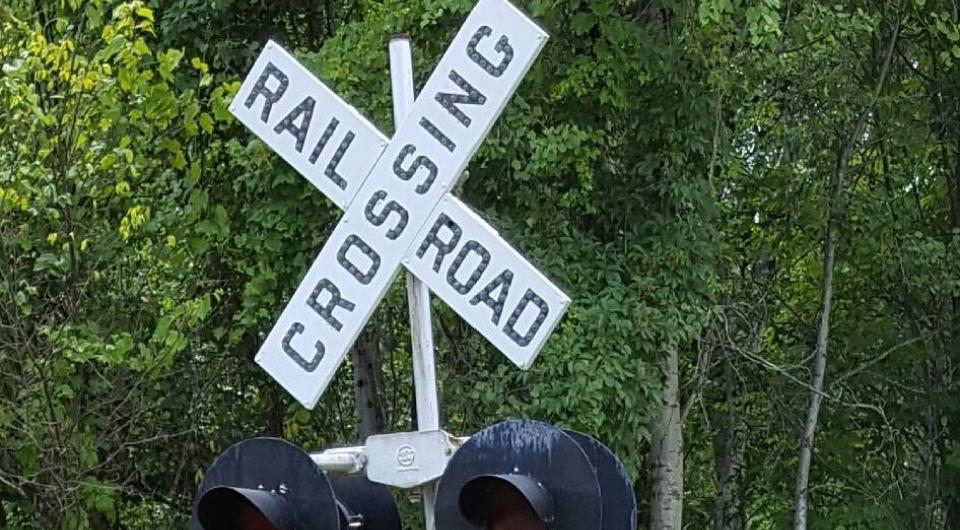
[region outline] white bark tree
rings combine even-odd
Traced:
[[[684,472],[682,422],[679,385],[679,355],[676,346],[670,346],[662,362],[664,381],[660,411],[651,436],[651,466],[652,488],[650,530],[681,530],[684,493]]]

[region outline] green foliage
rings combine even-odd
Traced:
[[[719,468],[729,436],[741,440],[738,487],[745,528],[788,528],[822,272],[820,250],[828,211],[839,212],[840,236],[827,382],[812,475],[812,528],[960,528],[957,382],[960,312],[960,19],[948,1],[870,2],[534,0],[517,2],[547,28],[552,38],[474,159],[459,193],[571,295],[574,303],[532,370],[521,373],[438,300],[434,312],[445,428],[462,435],[509,416],[535,417],[594,434],[614,448],[627,464],[642,504],[648,493],[649,441],[661,402],[661,358],[669,348],[681,352],[686,468],[685,527],[707,528],[715,521]],[[339,218],[337,209],[232,118],[226,107],[267,37],[277,39],[385,132],[393,131],[386,41],[400,31],[413,37],[417,86],[421,87],[473,3],[469,0],[291,1],[282,4],[248,0],[58,1],[11,0],[0,8],[0,495],[11,529],[183,528],[196,483],[215,454],[242,438],[280,435],[311,449],[358,441],[351,366],[341,371],[316,411],[302,410],[251,362],[260,342]],[[414,428],[407,315],[403,286],[397,282],[363,335],[379,357],[379,408],[390,431]],[[400,498],[407,526],[417,528],[422,508]]]
[[[4,326],[0,327],[0,364],[5,375],[0,387],[4,424],[0,437],[7,498],[24,500],[17,507],[26,521],[44,521],[43,528],[85,529],[117,520],[125,486],[147,487],[151,473],[136,464],[142,453],[154,453],[158,444],[182,443],[191,428],[178,414],[175,391],[201,330],[221,292],[205,280],[199,260],[224,223],[222,209],[200,207],[189,199],[207,194],[199,182],[213,121],[205,106],[211,76],[178,68],[178,52],[155,52],[150,45],[155,31],[153,11],[137,1],[124,3],[93,3],[41,31],[14,16],[4,17],[0,41],[2,124],[0,143],[0,244],[3,257],[0,290]]]

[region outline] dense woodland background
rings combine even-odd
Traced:
[[[434,303],[445,427],[461,435],[513,415],[538,418],[594,434],[620,453],[634,477],[642,528],[666,529],[960,529],[960,4],[953,0],[523,0],[518,2],[547,27],[553,37],[473,162],[461,193],[571,294],[575,302],[532,371],[520,372],[441,303]],[[325,398],[313,413],[296,404],[252,362],[253,354],[340,215],[335,207],[228,114],[226,105],[267,38],[278,39],[388,134],[392,129],[386,43],[398,31],[412,34],[419,87],[468,12],[472,0],[1,0],[0,16],[0,526],[18,530],[186,528],[194,489],[207,464],[229,444],[254,435],[282,436],[311,449],[359,441],[362,434],[413,428],[407,308],[399,280]],[[403,502],[410,526],[416,529],[419,507]]]

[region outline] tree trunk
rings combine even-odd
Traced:
[[[960,230],[960,127],[955,131],[954,150],[952,158],[953,164],[952,172],[946,167],[946,177],[950,198],[950,232],[947,237],[947,245],[951,245],[953,234]],[[960,357],[960,295],[954,295],[951,300],[952,310],[952,324],[950,330],[950,337],[954,354]],[[944,142],[944,148],[947,149],[947,142]],[[959,108],[956,114],[960,114]]]
[[[826,212],[827,216],[822,252],[821,298],[806,418],[801,435],[799,461],[794,494],[794,530],[806,530],[808,522],[808,496],[810,468],[820,408],[822,400],[828,353],[831,309],[832,311],[835,256],[839,237],[839,225],[845,209],[843,188],[848,168],[858,146],[865,134],[872,107],[868,106],[861,113],[850,135],[843,143],[828,191]],[[898,18],[883,58],[874,92],[874,98],[880,98],[892,62],[900,29],[900,22]]]
[[[950,245],[954,233],[960,229],[960,129],[956,129],[955,147],[952,158],[953,166],[952,171],[946,171],[946,176],[948,191],[950,195],[950,230],[946,237],[946,244]],[[945,344],[949,344],[952,354],[948,353],[946,362],[960,365],[960,296],[953,296],[950,302],[952,311],[952,317],[949,327],[949,332],[945,339]],[[944,503],[947,507],[946,520],[946,527],[952,530],[960,530],[960,495],[955,488],[943,488],[945,495]],[[948,457],[947,452],[941,451],[939,465],[943,466]],[[953,425],[958,425],[957,414],[955,411],[949,421]],[[947,149],[948,142],[943,142],[943,149]],[[946,384],[950,385],[952,381],[947,380]],[[956,478],[956,473],[952,472],[953,477]],[[960,107],[956,111],[960,115]]]
[[[365,439],[369,436],[383,432],[383,416],[380,409],[379,390],[379,371],[380,367],[376,335],[371,331],[365,331],[360,336],[351,353],[354,368],[355,382],[355,394],[356,406],[360,422],[360,431],[361,439]]]
[[[955,146],[953,154],[953,166],[952,175],[948,175],[948,181],[952,181],[952,185],[949,186],[952,191],[950,210],[951,222],[951,230],[955,235],[960,229],[960,127],[955,132],[956,136],[955,141]],[[953,318],[952,319],[951,336],[953,345],[952,350],[955,356],[960,356],[960,295],[955,295],[952,299]],[[960,119],[960,106],[958,106],[957,113]],[[960,93],[960,88],[955,92]]]
[[[841,177],[847,157],[843,156],[832,180],[827,209],[827,226],[823,243],[821,290],[821,297],[815,347],[806,418],[801,435],[798,471],[796,477],[794,503],[794,530],[806,530],[808,523],[808,495],[809,479],[814,443],[822,399],[828,352],[830,323],[833,298],[834,265],[838,234],[837,222],[835,210],[840,197]]]
[[[738,391],[735,378],[730,366],[731,360],[728,353],[724,363],[722,378],[724,389],[723,409],[716,417],[717,432],[714,438],[715,466],[717,485],[717,495],[714,507],[714,530],[743,530],[744,524],[741,482],[745,448],[745,439],[739,427],[739,416],[737,408]]]
[[[283,437],[283,433],[286,411],[286,407],[285,398],[281,390],[278,389],[277,385],[268,385],[264,391],[266,398],[266,402],[264,412],[264,427],[263,436],[272,437]]]
[[[662,394],[662,400],[657,422],[651,435],[651,464],[652,486],[650,530],[681,530],[684,491],[683,478],[683,449],[682,426],[679,393],[679,355],[676,347],[670,346],[662,362],[662,369],[665,377]]]

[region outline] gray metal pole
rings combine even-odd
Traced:
[[[428,288],[413,275],[407,272],[406,281],[411,328],[413,362],[418,426],[418,431],[431,431],[440,429],[435,359],[430,308],[430,294]],[[405,35],[398,35],[391,39],[389,47],[395,128],[407,117],[415,100],[412,57],[409,37]],[[422,494],[427,530],[435,530],[434,514],[435,494],[435,483],[422,486]]]

